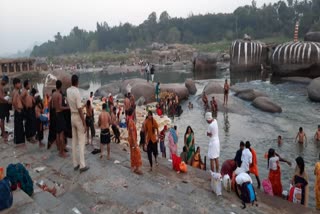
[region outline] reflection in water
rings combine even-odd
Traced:
[[[229,130],[230,126],[228,114],[228,110],[226,108],[224,112],[223,111],[224,124],[223,128],[227,136],[228,134],[229,136]]]
[[[255,80],[261,80],[261,72],[259,71],[253,72],[255,71],[239,71],[235,72],[230,72],[230,77],[231,85],[233,85],[237,83],[245,82],[249,82]]]

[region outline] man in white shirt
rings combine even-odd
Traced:
[[[74,170],[78,170],[80,167],[80,173],[86,171],[90,168],[89,167],[85,165],[84,151],[85,145],[85,141],[86,125],[82,109],[81,98],[78,88],[78,82],[79,84],[78,76],[76,75],[72,75],[71,80],[72,85],[71,87],[67,89],[67,97],[71,113],[72,133],[72,150]],[[78,161],[76,153],[76,144],[79,144],[79,158],[80,160]]]
[[[252,154],[250,150],[250,142],[248,141],[246,141],[245,148],[242,152],[241,160],[242,162],[241,167],[245,172],[249,173],[250,164],[252,164]]]
[[[208,157],[210,160],[211,171],[214,172],[219,172],[219,164],[220,148],[220,144],[218,132],[218,127],[217,120],[213,119],[212,114],[211,112],[207,112],[205,116],[205,118],[206,120],[209,125],[207,132],[207,136],[210,138],[209,140]],[[215,165],[215,170],[214,167],[214,163]]]

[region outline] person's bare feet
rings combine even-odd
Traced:
[[[59,156],[63,158],[67,158],[69,156],[65,153],[60,153]]]
[[[107,160],[110,160],[110,155],[108,155],[107,158]]]

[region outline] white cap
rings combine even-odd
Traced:
[[[207,112],[205,115],[205,118],[208,122],[208,120],[212,120],[213,119],[212,114],[211,112]]]

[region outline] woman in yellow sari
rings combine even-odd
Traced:
[[[319,210],[320,210],[320,163],[319,161],[315,164],[314,175],[316,176],[315,183],[315,187],[314,192],[315,190],[316,205],[316,209]]]
[[[192,157],[195,152],[194,135],[194,133],[191,127],[189,125],[186,130],[186,132],[184,136],[184,143],[187,149],[187,157],[188,161],[189,161],[191,157]]]
[[[128,114],[129,114],[128,127],[128,139],[130,147],[130,154],[131,166],[131,170],[135,173],[140,175],[143,174],[140,169],[140,168],[142,165],[141,155],[139,146],[137,143],[137,132],[135,123],[134,123],[132,115],[133,115],[133,109],[130,108]]]

